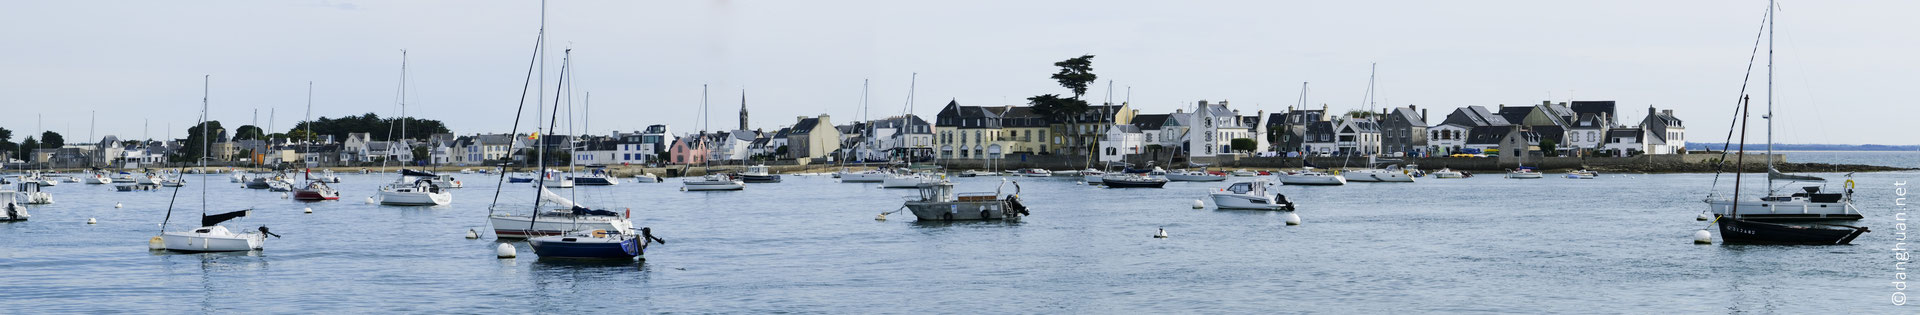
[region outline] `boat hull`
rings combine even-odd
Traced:
[[[741,177],[741,181],[747,183],[777,183],[781,182],[781,177],[778,175],[765,175],[743,174]]]
[[[182,252],[225,252],[258,250],[263,248],[264,237],[257,233],[235,234],[228,232],[223,228],[218,228],[207,233],[197,233],[211,228],[203,227],[193,231],[183,232],[167,232],[162,234],[163,249]]]
[[[1448,172],[1442,171],[1444,172],[1436,172],[1431,175],[1435,178],[1465,178],[1464,174],[1459,172]]]
[[[1162,188],[1169,182],[1162,180],[1144,181],[1122,180],[1115,179],[1113,180],[1106,180],[1103,182],[1106,187],[1111,188]]]
[[[308,190],[302,189],[300,190],[295,190],[293,193],[292,199],[296,200],[309,201],[332,200],[339,200],[339,193],[334,191],[314,190]]]
[[[430,206],[445,205],[451,202],[451,194],[446,192],[438,193],[416,192],[398,192],[384,191],[379,194],[380,204],[384,205],[407,206]]]
[[[1183,174],[1168,174],[1166,176],[1169,181],[1186,181],[1199,182],[1222,181],[1226,180],[1228,176],[1222,175],[1205,175]]]
[[[1211,197],[1215,204],[1216,208],[1221,209],[1260,210],[1293,210],[1290,204],[1275,203],[1273,199],[1265,196],[1253,196],[1241,194],[1225,193],[1212,193]]]
[[[1344,177],[1329,175],[1292,175],[1284,174],[1278,176],[1279,181],[1284,185],[1319,185],[1323,186],[1344,185],[1348,182]]]
[[[930,184],[938,181],[927,178],[918,176],[897,176],[884,179],[881,186],[883,188],[917,188],[924,184]]]
[[[889,174],[881,173],[847,173],[839,175],[841,182],[848,183],[877,183],[884,182],[889,176]]]
[[[999,220],[1006,219],[1006,213],[1007,206],[1004,202],[997,200],[991,201],[924,202],[916,201],[908,201],[905,205],[920,221],[950,221],[973,220]]]
[[[1543,178],[1543,174],[1530,172],[1528,173],[1508,173],[1505,178],[1514,179],[1539,179]]]
[[[575,185],[590,186],[606,186],[617,185],[617,181],[611,179],[606,177],[580,177],[572,179]]]
[[[1414,178],[1408,174],[1391,172],[1345,172],[1340,175],[1349,182],[1414,182]]]
[[[684,189],[688,191],[719,191],[744,190],[744,185],[738,181],[689,181],[684,183]]]
[[[1868,228],[1838,225],[1796,225],[1761,222],[1737,219],[1724,219],[1717,221],[1724,244],[1806,245],[1846,245],[1863,233],[1869,232]]]
[[[543,236],[528,240],[531,246],[540,258],[610,259],[632,259],[642,255],[642,248],[638,239],[625,237],[617,238],[574,236]]]

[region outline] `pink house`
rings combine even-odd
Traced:
[[[684,137],[676,138],[670,149],[672,163],[685,165],[705,163],[708,155],[709,148],[703,140],[705,137],[698,135],[690,135]]]

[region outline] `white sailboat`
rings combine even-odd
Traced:
[[[1720,198],[1715,191],[1705,200],[1711,213],[1716,217],[1729,216],[1738,219],[1758,221],[1798,221],[1859,220],[1865,218],[1851,201],[1855,184],[1849,175],[1840,191],[1826,190],[1826,179],[1818,177],[1783,173],[1776,168],[1773,157],[1773,121],[1775,117],[1773,110],[1773,62],[1772,35],[1775,10],[1770,4],[1766,21],[1768,62],[1766,113],[1761,116],[1767,123],[1766,164],[1767,168],[1766,195],[1753,199]],[[1724,156],[1729,149],[1723,147],[1721,161],[1729,160]],[[1741,149],[1744,150],[1745,133],[1741,133]],[[1738,180],[1736,176],[1735,196],[1738,196]],[[1723,230],[1723,237],[1729,236]],[[1719,180],[1716,173],[1716,186]]]
[[[198,227],[185,231],[166,232],[173,208],[169,206],[166,218],[161,225],[162,233],[149,240],[150,248],[184,252],[221,252],[258,250],[263,249],[266,236],[273,235],[265,226],[258,227],[257,232],[236,233],[219,224],[237,218],[246,216],[251,210],[243,210],[211,215],[206,214],[207,185],[202,185],[203,190],[202,195],[201,219]],[[207,97],[203,96],[203,110],[200,122],[204,133],[200,166],[204,168],[210,146],[211,128],[206,128],[207,104]]]
[[[437,183],[438,176],[430,173],[420,172],[402,168],[400,176],[396,181],[383,186],[379,192],[379,203],[383,205],[408,206],[433,206],[449,204],[453,197],[449,188]],[[400,138],[389,138],[394,140],[390,147],[396,145],[401,147],[397,150],[410,150],[406,145],[406,89],[407,73],[406,52],[402,49],[403,59],[399,101],[400,113]],[[398,155],[390,155],[386,160],[396,159]]]
[[[1340,175],[1332,174],[1321,172],[1310,166],[1304,166],[1301,171],[1280,173],[1276,176],[1283,185],[1320,185],[1324,186],[1345,185],[1348,179]]]

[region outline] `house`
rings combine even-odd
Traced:
[[[1427,143],[1427,124],[1425,120],[1426,114],[1425,109],[1419,109],[1413,105],[1403,107],[1396,107],[1384,113],[1379,121],[1381,136],[1381,152],[1386,155],[1395,156],[1410,156],[1417,157],[1427,155],[1430,149]]]
[[[791,131],[787,136],[787,158],[797,160],[807,159],[828,158],[832,152],[839,150],[840,140],[837,129],[833,127],[830,116],[825,113],[813,118],[802,116],[796,117],[796,122]]]
[[[1187,113],[1182,109],[1176,109],[1175,113],[1169,115],[1159,128],[1160,132],[1157,136],[1162,147],[1170,154],[1177,156],[1186,156],[1192,149],[1188,140],[1191,136],[1192,130],[1191,126],[1195,124],[1193,115]]]
[[[1100,162],[1122,162],[1127,155],[1145,153],[1145,135],[1137,126],[1130,124],[1119,124],[1109,127],[1099,145],[1101,151]]]
[[[1002,117],[1000,113],[987,107],[973,106],[961,106],[954,100],[949,102],[936,116],[935,129],[938,133],[939,155],[941,159],[972,159],[999,158],[1006,149],[1005,144],[1000,141],[1002,129]]]
[[[1264,110],[1256,110],[1256,114],[1249,116],[1240,116],[1241,125],[1248,129],[1242,138],[1248,138],[1253,139],[1255,144],[1253,152],[1268,152],[1271,144],[1265,136],[1267,133],[1266,125],[1261,121],[1266,118]]]
[[[1196,111],[1191,114],[1193,119],[1199,125],[1189,125],[1190,131],[1186,140],[1189,144],[1188,156],[1197,157],[1209,157],[1221,154],[1232,153],[1231,140],[1238,138],[1254,138],[1252,126],[1247,126],[1238,111],[1229,109],[1227,101],[1211,104],[1205,100],[1200,100],[1196,107]]]
[[[708,144],[703,140],[707,138],[704,134],[691,134],[675,139],[669,150],[671,157],[671,163],[683,165],[701,164],[706,163],[708,155]]]
[[[863,140],[871,151],[863,155],[868,160],[892,160],[899,159],[918,160],[934,157],[934,126],[922,118],[912,115],[903,115],[867,122],[872,136]]]
[[[1638,155],[1646,153],[1648,148],[1643,129],[1636,127],[1621,127],[1608,130],[1604,143],[1599,147],[1601,150],[1611,152],[1612,156],[1622,157]]]
[[[716,134],[718,137],[712,139],[709,159],[718,163],[728,161],[739,161],[748,159],[751,154],[751,145],[760,136],[758,132],[750,130],[735,130],[720,134]]]
[[[349,133],[343,144],[339,160],[350,162],[370,162],[374,156],[369,145],[371,142],[370,133]]]
[[[126,146],[122,144],[120,139],[112,135],[107,135],[93,145],[93,155],[89,157],[88,165],[99,166],[110,166],[115,164],[116,160],[123,157],[126,150]]]
[[[1445,155],[1479,151],[1467,150],[1472,139],[1472,133],[1476,128],[1495,127],[1507,126],[1512,125],[1504,117],[1493,113],[1482,106],[1473,105],[1458,108],[1447,116],[1441,123],[1428,128],[1428,145],[1435,153]],[[1484,143],[1480,143],[1475,149],[1491,148],[1497,144],[1498,139],[1482,139]],[[1506,134],[1506,129],[1496,130],[1501,134]]]
[[[1152,155],[1152,160],[1159,160],[1158,156],[1171,147],[1177,147],[1179,145],[1165,139],[1178,139],[1178,136],[1168,136],[1163,130],[1173,115],[1167,114],[1136,114],[1132,120],[1131,125],[1141,133],[1141,145],[1144,153]]]
[[[1507,132],[1499,137],[1498,144],[1499,153],[1498,158],[1499,163],[1516,163],[1520,166],[1532,161],[1537,161],[1540,155],[1542,135],[1532,131],[1526,126],[1509,126],[1505,128]],[[1494,134],[1490,132],[1483,134]]]
[[[616,140],[610,136],[581,136],[575,144],[571,154],[574,165],[593,166],[615,165],[622,163],[617,158]]]
[[[1375,155],[1381,153],[1382,144],[1379,123],[1370,118],[1359,118],[1351,117],[1341,121],[1335,128],[1335,151],[1340,155]]]
[[[660,154],[668,151],[671,144],[671,137],[670,128],[666,125],[655,124],[647,127],[641,131],[633,133],[625,133],[615,132],[613,137],[617,138],[616,154],[621,163],[652,163],[661,161]]]
[[[1331,117],[1325,114],[1327,110],[1324,104],[1322,109],[1315,110],[1309,109],[1296,109],[1290,105],[1286,112],[1271,114],[1267,120],[1265,134],[1272,150],[1280,152],[1300,152],[1309,151],[1304,149],[1307,129],[1311,123],[1330,121]]]
[[[1311,121],[1306,126],[1302,144],[1303,152],[1313,155],[1325,156],[1330,155],[1336,152],[1338,146],[1335,140],[1336,129],[1333,121]]]
[[[341,165],[339,159],[341,144],[325,143],[327,144],[315,144],[288,146],[296,156],[295,158],[304,162],[306,166],[316,166],[320,167]]]
[[[1685,152],[1686,137],[1684,123],[1675,117],[1671,109],[1657,110],[1652,106],[1648,106],[1648,115],[1641,123],[1640,127],[1645,132],[1647,141],[1647,152],[1651,154],[1679,154]]]
[[[1615,101],[1572,101],[1569,107],[1576,116],[1567,127],[1567,140],[1563,145],[1583,151],[1600,149],[1608,142],[1609,130],[1618,125]]]
[[[485,165],[492,161],[503,161],[511,158],[517,149],[522,147],[516,139],[521,138],[517,135],[505,134],[478,134],[468,137],[468,141],[460,143],[457,151],[463,152],[463,165]]]

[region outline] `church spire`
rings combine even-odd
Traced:
[[[739,114],[739,128],[736,130],[749,130],[748,117],[748,112],[746,108],[746,96],[743,88],[742,93],[741,108]]]

